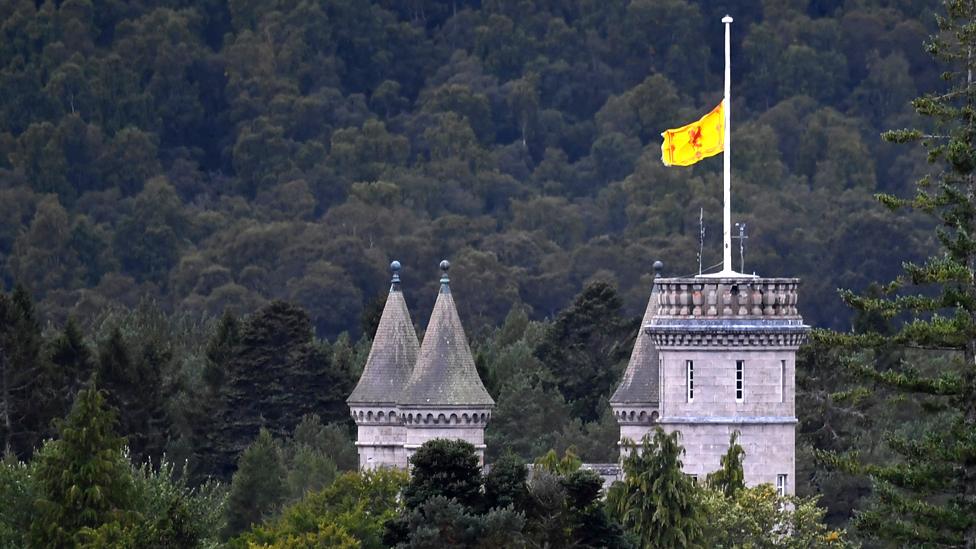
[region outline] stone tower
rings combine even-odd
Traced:
[[[439,291],[413,371],[398,400],[398,409],[405,426],[405,449],[407,456],[411,455],[425,442],[436,438],[461,439],[474,444],[483,464],[485,447],[484,431],[494,405],[479,376],[453,300],[448,276],[449,262],[443,260],[440,265],[442,272]]]
[[[744,276],[727,277],[656,278],[640,336],[649,338],[636,346],[626,375],[612,402],[623,435],[637,441],[658,424],[666,431],[680,431],[686,452],[683,460],[685,473],[703,480],[705,475],[720,468],[720,457],[726,452],[732,431],[740,431],[740,443],[745,450],[744,467],[746,484],[771,483],[782,493],[795,493],[795,355],[808,330],[797,310],[797,279]]]
[[[407,458],[404,448],[405,430],[396,406],[400,392],[409,379],[418,355],[419,343],[400,286],[400,263],[395,261],[390,265],[393,273],[390,291],[360,380],[347,400],[353,418],[357,425],[357,445],[360,469],[374,469],[380,467],[406,468]]]

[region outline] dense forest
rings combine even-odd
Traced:
[[[975,166],[972,87],[956,90],[943,62],[959,62],[958,51],[925,44],[952,31],[939,4],[917,0],[822,0],[698,2],[691,0],[267,0],[10,0],[0,3],[0,440],[0,547],[80,547],[430,547],[449,532],[461,547],[538,546],[736,546],[848,546],[845,528],[867,546],[924,539],[934,547],[975,543],[976,376],[963,368],[976,360],[975,211],[968,186]],[[696,273],[720,260],[721,162],[714,158],[680,170],[661,165],[659,132],[695,120],[721,101],[723,14],[732,13],[733,220],[749,226],[743,271],[802,278],[800,311],[816,332],[798,356],[797,499],[737,484],[734,439],[723,474],[698,488],[680,474],[680,442],[660,434],[624,462],[629,477],[602,500],[596,480],[578,463],[616,461],[618,429],[606,402],[624,368],[650,290],[652,261],[664,260],[666,276]],[[484,383],[497,403],[486,433],[492,471],[482,475],[464,445],[435,445],[418,454],[414,475],[350,473],[358,462],[345,400],[362,370],[390,280],[389,261],[401,260],[404,294],[421,335],[436,295],[438,261],[451,259],[453,291]],[[953,137],[952,146],[900,147],[882,140],[882,131],[908,127],[884,139],[900,142]],[[976,10],[969,0],[951,0],[948,21],[972,21]],[[654,508],[669,508],[671,522],[656,522]],[[702,258],[698,258],[701,211],[706,225]],[[654,478],[669,491],[646,494]],[[447,489],[429,480],[455,474]],[[905,287],[929,284],[917,295],[903,295]],[[938,175],[941,159],[955,176]],[[525,461],[541,473],[526,477]]]
[[[659,132],[696,119],[722,99],[722,14],[733,13],[733,221],[748,223],[746,271],[803,278],[803,313],[811,325],[846,329],[850,316],[835,292],[893,276],[901,259],[922,255],[931,233],[913,218],[891,219],[873,207],[873,192],[903,192],[925,166],[923,154],[883,145],[880,131],[910,124],[910,98],[938,86],[938,71],[920,46],[935,26],[931,3],[906,0],[700,3],[683,0],[571,2],[436,1],[49,1],[3,2],[0,60],[0,276],[7,288],[20,281],[33,294],[44,322],[86,319],[113,303],[132,307],[149,296],[165,311],[218,316],[228,309],[247,314],[275,298],[299,304],[308,312],[319,337],[360,336],[360,316],[384,290],[391,258],[403,262],[406,298],[422,324],[432,306],[439,259],[451,258],[462,317],[469,329],[498,325],[515,304],[524,305],[532,319],[552,318],[591,279],[611,280],[620,288],[627,312],[639,314],[647,299],[651,262],[660,258],[674,276],[697,272],[699,209],[705,209],[705,268],[721,259],[721,161],[715,160],[682,170],[661,166]]]

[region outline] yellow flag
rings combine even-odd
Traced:
[[[724,149],[724,102],[718,105],[710,112],[697,121],[679,128],[667,130],[661,134],[664,139],[662,146],[662,160],[666,166],[687,166],[695,163],[704,158],[720,154]]]

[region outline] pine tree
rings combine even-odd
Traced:
[[[623,462],[625,480],[614,487],[607,500],[612,512],[625,526],[637,535],[643,547],[668,548],[694,547],[702,533],[702,518],[695,500],[696,488],[692,480],[682,472],[681,454],[685,453],[679,442],[679,432],[667,434],[658,427],[652,437],[646,434],[639,446],[632,446],[631,453]]]
[[[856,372],[889,388],[903,401],[918,403],[920,412],[913,434],[889,433],[886,444],[900,459],[885,465],[864,464],[854,456],[822,455],[829,464],[869,476],[874,482],[874,503],[855,517],[855,526],[863,535],[894,545],[958,546],[976,549],[976,235],[976,85],[974,78],[976,38],[976,3],[971,0],[946,0],[946,13],[937,17],[939,31],[925,47],[947,70],[942,75],[949,89],[920,96],[912,102],[917,113],[927,118],[924,129],[909,129],[886,132],[882,137],[895,143],[921,143],[936,171],[918,181],[916,196],[906,199],[884,194],[878,198],[891,209],[910,208],[932,215],[938,224],[937,237],[942,249],[922,263],[905,262],[903,275],[884,286],[881,298],[844,292],[843,297],[856,311],[902,322],[895,334],[823,335],[828,342],[863,352],[852,355]],[[880,362],[894,346],[912,351],[905,363],[891,367]],[[866,349],[874,360],[857,361]]]
[[[96,529],[104,524],[112,522],[126,523],[131,521],[130,511],[132,504],[133,489],[131,473],[122,453],[124,441],[114,430],[116,419],[115,413],[108,407],[104,393],[94,387],[80,391],[71,412],[58,428],[58,440],[49,441],[37,455],[35,480],[39,496],[35,506],[36,516],[32,523],[29,537],[30,547],[74,547],[81,539],[82,530],[86,528]]]

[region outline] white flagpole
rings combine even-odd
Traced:
[[[724,208],[723,231],[723,273],[732,273],[731,246],[731,201],[730,138],[730,82],[731,78],[730,63],[730,26],[734,19],[727,14],[722,20],[725,25],[725,71],[724,94],[724,150],[723,154],[724,166]]]

